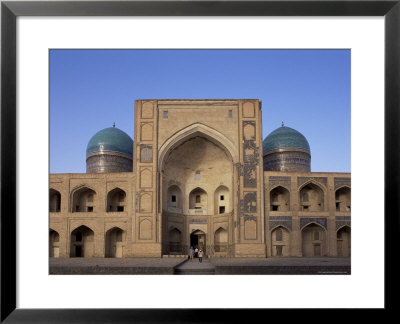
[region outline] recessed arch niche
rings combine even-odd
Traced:
[[[300,210],[310,212],[321,211],[325,211],[324,200],[324,192],[320,186],[312,182],[310,182],[302,187],[300,191]]]
[[[290,209],[290,191],[285,188],[281,186],[279,186],[270,191],[270,210],[273,211],[289,211]]]
[[[214,215],[227,213],[231,211],[230,202],[230,197],[229,188],[223,185],[221,185],[215,190],[214,197]]]
[[[318,257],[325,256],[327,252],[327,239],[326,230],[321,226],[315,223],[310,223],[302,229],[301,233],[302,241],[302,257]]]
[[[350,212],[351,210],[351,191],[349,187],[342,187],[338,189],[337,189],[335,193],[335,197],[336,211],[343,212]]]

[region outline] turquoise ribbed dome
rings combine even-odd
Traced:
[[[114,127],[109,127],[111,128],[106,128],[96,133],[90,140],[87,146],[86,155],[89,155],[90,153],[102,151],[113,151],[123,153],[133,157],[133,141],[130,136],[121,130]]]
[[[308,142],[306,138],[299,132],[294,129],[290,128],[291,127],[282,126],[273,131],[264,139],[263,144],[263,155],[271,151],[278,149],[284,149],[288,148],[301,149],[308,151],[310,154],[310,147]]]

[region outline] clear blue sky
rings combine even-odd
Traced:
[[[350,71],[351,57],[350,50],[50,50],[50,173],[86,173],[85,156],[87,143],[96,132],[114,124],[133,138],[134,101],[140,99],[247,99],[261,99],[263,115],[263,138],[280,126],[282,121],[289,127],[296,129],[306,137],[310,145],[312,157],[311,170],[315,172],[350,172],[351,132],[350,125],[351,109],[350,105],[351,81]]]

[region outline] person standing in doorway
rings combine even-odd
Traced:
[[[198,257],[198,253],[199,251],[197,246],[196,245],[194,252],[194,256],[195,258]]]
[[[190,261],[193,261],[194,250],[192,246],[191,246],[189,250],[189,257]]]
[[[201,263],[202,261],[203,256],[204,252],[200,249],[198,253],[199,262]]]

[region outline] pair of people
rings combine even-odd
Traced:
[[[194,256],[197,255],[198,259],[199,257],[199,262],[202,262],[202,259],[204,255],[204,252],[200,249],[199,251],[197,247],[195,248],[197,249],[193,249],[192,245],[189,250],[189,257],[190,261],[193,261]]]

